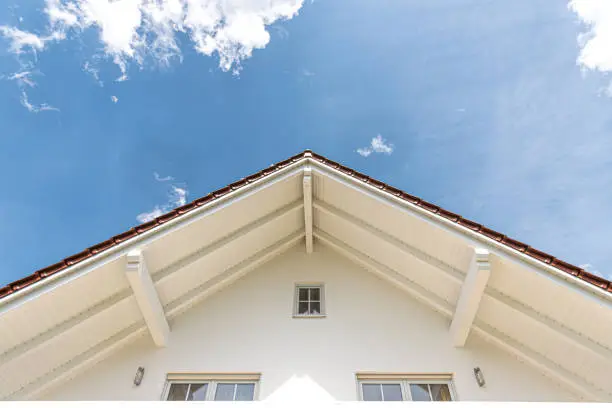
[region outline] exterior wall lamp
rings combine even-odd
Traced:
[[[144,367],[138,367],[133,382],[135,386],[139,386],[141,384],[144,374],[145,370]]]
[[[479,387],[484,387],[486,383],[484,377],[482,370],[481,371],[480,367],[475,367],[474,370],[474,374]]]

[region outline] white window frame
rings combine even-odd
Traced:
[[[363,391],[362,384],[372,384],[379,385],[383,384],[400,385],[400,388],[402,397],[402,401],[410,401],[410,399],[406,399],[406,394],[407,396],[405,385],[404,387],[403,381],[399,380],[362,380],[358,382],[359,396],[359,401],[364,401],[363,396]],[[384,399],[384,393],[383,396]]]
[[[259,392],[260,374],[226,374],[182,373],[169,373],[167,377],[162,395],[162,401],[166,401],[169,395],[170,389],[173,384],[208,384],[206,394],[205,401],[214,401],[218,384],[254,384],[253,401],[257,401]],[[185,398],[189,396],[190,387],[189,385]]]
[[[325,287],[324,283],[318,282],[301,282],[295,284],[294,293],[293,318],[322,318],[326,317]],[[309,289],[311,288],[315,288],[319,289],[320,297],[320,314],[299,314],[299,289]]]
[[[358,396],[360,401],[364,401],[362,384],[399,384],[402,396],[402,401],[409,402],[413,402],[410,386],[412,384],[428,385],[428,389],[431,397],[431,390],[430,385],[441,384],[447,385],[451,397],[451,401],[458,401],[454,387],[452,374],[380,374],[357,374],[357,378]]]

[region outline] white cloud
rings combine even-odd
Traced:
[[[22,71],[20,72],[14,73],[5,78],[12,81],[16,81],[19,86],[21,87],[25,86],[34,87],[37,85],[31,77],[34,74],[30,71]]]
[[[587,271],[592,272],[593,272],[593,265],[589,263],[587,263],[579,265],[579,267]]]
[[[136,216],[138,222],[143,223],[151,221],[156,218],[162,215],[163,215],[164,212],[159,206],[155,206],[155,207],[152,211],[139,214]]]
[[[587,69],[596,70],[604,72],[612,71],[612,1],[608,0],[571,0],[568,5],[571,10],[575,12],[588,27],[588,31],[581,34],[578,38],[581,49],[580,54],[577,61],[579,65]]]
[[[157,181],[162,182],[171,181],[175,179],[171,176],[167,176],[163,177],[158,174],[160,173],[154,172],[154,176]]]
[[[47,0],[46,2],[45,13],[47,14],[49,21],[52,25],[61,24],[65,24],[69,26],[75,25],[78,22],[76,14],[78,13],[78,9],[72,4],[62,5],[60,0]]]
[[[26,108],[29,112],[38,113],[42,111],[59,111],[59,109],[48,104],[44,103],[37,105],[31,103],[27,92],[28,88],[33,88],[36,86],[36,82],[32,78],[33,75],[41,75],[40,72],[34,72],[30,70],[28,64],[21,63],[21,71],[8,75],[1,75],[0,79],[12,81],[16,82],[20,90],[20,102],[22,106]]]
[[[359,154],[364,157],[368,157],[373,153],[380,153],[388,155],[392,154],[394,150],[393,144],[389,143],[379,134],[370,141],[370,145],[365,147],[359,148],[355,151]]]
[[[53,32],[47,36],[39,36],[33,33],[24,31],[13,27],[2,25],[0,28],[0,34],[10,41],[9,51],[19,55],[28,49],[34,52],[43,50],[47,42],[64,39],[63,33],[58,31]]]
[[[176,186],[172,186],[172,191],[170,196],[170,200],[171,204],[175,207],[179,207],[185,205],[187,201],[186,200],[188,193],[188,192],[185,188],[181,188]]]
[[[141,66],[151,60],[158,64],[167,64],[173,59],[182,60],[178,37],[183,34],[187,35],[197,52],[209,56],[214,54],[218,56],[220,68],[225,71],[239,72],[241,61],[251,56],[254,49],[264,48],[271,39],[267,28],[276,21],[294,18],[303,4],[303,0],[123,0],[45,0],[46,5],[44,11],[48,21],[49,32],[43,36],[21,30],[14,27],[0,26],[0,34],[10,40],[10,51],[19,54],[27,50],[35,52],[44,50],[47,42],[66,38],[67,34],[79,34],[90,28],[97,29],[103,48],[102,55],[115,63],[121,71],[120,81],[127,79],[128,64],[135,63]],[[92,70],[89,64],[84,70]]]
[[[36,82],[31,77],[35,75],[41,75],[41,72],[35,72],[30,70],[30,65],[22,63],[21,71],[8,75],[1,75],[0,79],[2,79],[16,82],[20,90],[20,102],[22,106],[26,108],[29,112],[38,113],[42,111],[59,111],[59,109],[46,103],[42,103],[37,105],[31,103],[27,92],[28,88],[33,88],[36,86]]]
[[[152,220],[177,207],[184,206],[187,202],[187,197],[189,193],[187,189],[174,184],[170,184],[167,195],[167,202],[162,205],[157,205],[150,211],[141,213],[137,215],[136,219],[141,223],[147,222]],[[171,181],[175,179],[169,176],[165,177],[160,177],[158,173],[154,172],[155,181],[164,182]]]
[[[38,113],[42,111],[59,111],[59,109],[49,105],[45,103],[38,105],[34,105],[29,102],[28,96],[25,90],[22,90],[20,101],[22,105],[29,111],[34,113]]]
[[[15,28],[6,26],[0,26],[0,34],[10,40],[10,46],[9,50],[15,53],[21,53],[23,49],[27,47],[36,50],[42,50],[44,47],[44,40],[36,35],[32,33],[25,32]]]
[[[366,148],[359,148],[356,150],[358,154],[359,154],[364,157],[367,157],[371,155],[372,151],[369,147],[364,147]]]
[[[94,66],[93,64],[88,61],[86,61],[83,66],[83,71],[87,72],[88,73],[93,77],[100,87],[104,86],[103,82],[100,80],[99,75],[99,69]]]
[[[111,97],[111,101],[116,104],[118,102],[118,98],[116,96],[112,95]]]

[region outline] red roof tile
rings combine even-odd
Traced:
[[[458,222],[460,217],[459,215],[443,209],[439,207],[438,214],[439,215],[454,222]]]
[[[506,245],[520,252],[525,252],[528,247],[529,246],[525,244],[516,240],[510,238],[506,236],[505,235],[501,242]]]
[[[402,192],[400,196],[403,199],[413,204],[419,205],[418,204],[421,200],[420,198],[413,196],[405,192]]]
[[[62,261],[39,270],[39,271],[36,272],[42,277],[47,277],[52,275],[66,268],[67,266],[66,261],[62,260]]]
[[[109,239],[109,240],[104,241],[91,247],[90,247],[92,254],[96,254],[105,250],[109,248],[114,245],[114,243],[113,239]]]
[[[582,270],[578,276],[582,279],[590,283],[603,289],[608,289],[610,282],[607,280],[601,277]]]
[[[467,219],[460,217],[457,221],[458,224],[472,230],[477,232],[481,230],[483,228],[482,225]]]
[[[0,289],[0,298],[7,296],[13,293],[13,290],[10,284],[6,286],[1,288]]]
[[[73,255],[65,259],[65,263],[68,265],[72,265],[78,263],[92,255],[91,249],[87,249],[79,253]]]
[[[62,261],[39,270],[28,276],[0,288],[0,298],[5,297],[63,270],[135,237],[158,226],[228,194],[256,181],[308,156],[327,166],[340,171],[352,177],[427,210],[457,224],[503,244],[515,250],[523,253],[537,260],[547,263],[561,271],[581,279],[599,288],[612,292],[612,282],[583,270],[578,267],[557,259],[552,256],[481,225],[400,190],[310,151],[307,150],[301,153],[258,172],[185,205],[175,209],[149,222],[139,225],[67,258]]]
[[[23,288],[31,285],[41,280],[42,278],[39,273],[35,272],[34,274],[30,275],[11,283],[10,285],[13,292],[17,291]]]
[[[538,250],[531,247],[528,247],[524,253],[545,263],[546,263],[550,264],[553,258],[552,256],[544,252]]]

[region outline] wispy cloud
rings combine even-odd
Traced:
[[[83,66],[83,71],[84,71],[90,74],[98,84],[100,87],[104,87],[104,83],[100,80],[99,75],[99,69],[94,66],[91,62],[87,61],[86,61]]]
[[[584,264],[579,265],[579,267],[589,272],[593,273],[597,272],[593,270],[593,265],[589,263],[586,263]]]
[[[42,111],[59,111],[59,109],[45,103],[39,105],[35,105],[30,102],[27,94],[25,90],[22,90],[20,101],[22,105],[29,111],[34,113],[38,113]]]
[[[187,35],[197,53],[209,56],[218,55],[219,67],[225,71],[239,72],[242,59],[249,58],[254,50],[264,48],[271,39],[267,28],[275,22],[293,18],[303,5],[303,0],[169,0],[161,1],[139,0],[45,0],[44,12],[48,21],[48,31],[41,35],[8,26],[0,26],[0,34],[9,40],[9,51],[19,54],[29,51],[34,53],[43,51],[49,42],[57,41],[80,34],[90,28],[97,29],[104,50],[97,57],[111,60],[119,67],[121,74],[118,80],[128,79],[128,66],[133,63],[142,66],[149,62],[165,65],[175,59],[182,60],[182,55],[178,40],[178,36]],[[97,69],[90,64],[83,68],[92,73],[100,83]]]
[[[9,51],[17,54],[21,54],[25,51],[34,51],[34,52],[43,50],[47,42],[53,39],[59,39],[59,33],[54,33],[50,36],[40,36],[30,32],[23,31],[14,27],[2,25],[0,28],[0,34],[8,40],[10,44],[9,47]]]
[[[588,30],[579,35],[578,39],[581,50],[577,61],[579,65],[587,69],[596,70],[604,72],[612,71],[612,1],[608,0],[571,0],[568,5],[570,9],[574,11],[588,27]]]
[[[23,71],[9,75],[6,79],[10,80],[15,81],[21,86],[26,86],[33,87],[37,85],[34,81],[31,77],[33,72],[29,71]]]
[[[272,26],[271,28],[276,32],[281,39],[287,39],[289,36],[289,31],[285,28],[281,26]]]
[[[167,199],[167,203],[160,205],[156,205],[152,210],[138,214],[136,218],[138,222],[142,223],[150,221],[177,207],[185,205],[187,201],[187,197],[189,193],[186,186],[181,186],[174,184],[170,184],[168,188]],[[154,176],[157,182],[165,182],[172,181],[175,179],[169,176],[161,177],[155,171]]]
[[[160,173],[154,172],[154,176],[157,181],[162,182],[171,181],[175,179],[171,176],[165,176],[163,177],[158,174]]]
[[[35,75],[41,75],[40,72],[34,72],[29,69],[29,64],[22,63],[21,71],[8,75],[4,75],[0,76],[0,79],[12,81],[16,82],[20,90],[20,102],[22,106],[26,108],[29,112],[36,113],[43,111],[59,111],[59,109],[48,104],[44,103],[37,105],[31,102],[28,95],[28,89],[36,87],[36,82],[31,78]]]
[[[392,154],[394,150],[394,144],[388,143],[380,134],[371,139],[369,146],[363,147],[356,150],[358,154],[364,157],[369,157],[373,153],[380,153],[388,155]]]

